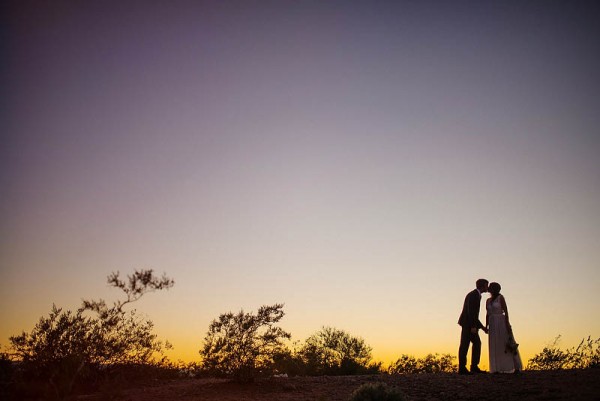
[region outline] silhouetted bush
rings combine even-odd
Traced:
[[[583,369],[596,367],[600,367],[600,338],[594,340],[589,335],[587,339],[584,338],[576,348],[571,348],[563,351],[558,345],[561,336],[559,335],[551,345],[544,347],[542,351],[529,360],[528,369],[533,370],[548,370],[571,369]]]
[[[304,366],[305,374],[312,375],[343,375],[366,374],[375,374],[380,372],[381,368],[381,363],[372,363],[371,349],[362,338],[353,336],[342,330],[329,327],[325,327],[308,338],[298,352],[298,355]]]
[[[284,340],[289,339],[291,335],[275,325],[284,315],[282,303],[271,306],[262,306],[256,314],[240,312],[236,314],[230,312],[222,315],[211,323],[204,341],[204,345],[200,352],[202,359],[203,367],[210,373],[230,376],[237,381],[244,382],[251,381],[260,375],[273,373],[275,366],[274,356],[283,354],[285,349]]]
[[[78,380],[82,382],[97,382],[117,366],[159,363],[154,358],[154,354],[161,354],[163,345],[152,332],[153,326],[152,321],[140,319],[135,310],[127,312],[122,308],[127,304],[135,301],[148,292],[169,288],[175,283],[165,276],[159,278],[154,276],[152,270],[141,270],[128,277],[127,284],[119,279],[119,273],[112,273],[108,278],[108,284],[124,291],[127,296],[126,301],[117,301],[109,308],[104,300],[94,301],[83,301],[83,305],[74,312],[53,306],[49,315],[40,319],[31,332],[11,337],[11,348],[14,358],[20,361],[20,368],[21,379],[26,382],[40,384],[29,388],[43,388],[44,396],[62,399],[71,393]]]
[[[126,301],[117,301],[109,308],[104,300],[94,301],[83,301],[82,312],[89,311],[95,314],[94,321],[99,323],[99,330],[101,341],[95,355],[99,362],[105,364],[145,364],[155,362],[154,355],[161,354],[163,343],[157,340],[157,336],[152,333],[153,327],[152,321],[138,317],[135,310],[128,312],[122,308],[127,304],[136,301],[146,293],[169,288],[174,285],[173,280],[165,276],[159,277],[154,276],[152,270],[141,270],[128,277],[127,283],[119,279],[119,273],[113,273],[108,278],[108,282],[111,286],[121,289],[127,296]],[[163,345],[169,348],[171,344],[167,343]]]
[[[389,374],[411,374],[419,372],[419,364],[418,359],[411,355],[404,354],[389,366],[388,371]]]
[[[295,350],[290,350],[289,348],[285,348],[273,356],[274,366],[274,372],[280,374],[286,374],[290,376],[301,376],[306,375],[306,367],[304,362],[302,358]]]
[[[395,387],[391,387],[383,383],[368,383],[361,386],[352,393],[348,401],[407,401],[407,397],[402,391]]]
[[[172,364],[171,363],[169,367],[176,371],[179,378],[198,378],[206,375],[206,374],[201,364],[197,362],[190,362],[186,363],[179,361],[178,363]]]
[[[0,350],[0,399],[4,400],[9,399],[10,391],[12,386],[14,382],[15,366],[8,353]]]
[[[456,371],[453,361],[456,357],[449,354],[429,354],[423,358],[416,358],[413,356],[403,354],[400,358],[390,365],[387,373],[394,374],[434,373],[448,373]]]

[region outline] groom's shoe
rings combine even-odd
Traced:
[[[482,370],[475,366],[476,367],[471,367],[471,374],[483,374],[487,373],[486,371],[482,371]]]
[[[467,367],[460,367],[458,371],[458,374],[461,375],[471,375],[471,371],[470,373],[466,368]]]

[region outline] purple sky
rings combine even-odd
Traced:
[[[600,284],[600,115],[598,108],[600,81],[600,12],[594,2],[524,1],[492,2],[281,2],[92,2],[24,2],[9,4],[4,32],[2,155],[0,163],[0,295],[1,339],[29,328],[55,302],[68,306],[99,289],[110,271],[152,267],[180,281],[164,303],[181,310],[194,303],[193,316],[201,333],[219,312],[280,301],[288,304],[290,325],[311,331],[326,323],[353,329],[390,354],[395,348],[376,323],[361,324],[361,312],[347,306],[358,292],[370,294],[364,307],[389,312],[426,287],[428,297],[447,291],[448,305],[434,318],[453,325],[463,294],[480,275],[503,281],[525,316],[531,312],[531,288],[541,286],[569,295],[585,294],[554,305],[551,310],[577,310],[576,322],[600,305],[591,294]],[[600,332],[598,323],[582,323],[570,332],[549,317],[544,332],[527,340],[537,344],[563,332],[576,338]],[[149,304],[161,330],[186,323],[162,317],[159,306]],[[409,321],[421,312],[409,308],[398,320]],[[36,293],[24,304],[18,301],[23,294]],[[417,350],[416,340],[402,345]],[[431,289],[431,276],[440,282]]]

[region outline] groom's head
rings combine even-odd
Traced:
[[[488,280],[484,279],[478,279],[476,282],[476,287],[479,291],[483,293],[488,291]]]

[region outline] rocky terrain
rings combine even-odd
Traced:
[[[600,400],[600,369],[545,372],[537,371],[526,371],[518,375],[486,374],[467,376],[461,376],[454,374],[433,374],[318,377],[299,377],[263,379],[251,384],[242,385],[221,379],[185,379],[131,388],[118,389],[114,388],[106,389],[101,393],[79,396],[78,400],[92,400],[115,399],[128,401],[173,400],[198,401],[244,401],[249,400],[276,401],[346,401],[355,389],[366,383],[383,382],[401,389],[409,400],[496,400]]]

